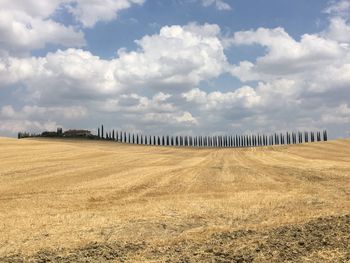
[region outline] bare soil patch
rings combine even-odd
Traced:
[[[147,242],[133,243],[101,243],[95,242],[75,249],[43,250],[31,256],[24,256],[20,254],[7,256],[0,258],[0,262],[9,263],[34,262],[75,262],[79,263],[108,262],[132,262],[136,261],[153,262],[335,262],[348,262],[350,258],[350,215],[335,217],[319,218],[305,224],[289,225],[263,231],[249,230],[230,231],[213,234],[203,241],[186,240],[166,246],[156,246]]]

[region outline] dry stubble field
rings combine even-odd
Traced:
[[[346,262],[350,260],[350,139],[299,145],[240,149],[199,149],[124,145],[111,142],[24,139],[20,140],[0,138],[0,262],[231,262]]]

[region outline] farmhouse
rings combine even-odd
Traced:
[[[79,130],[71,129],[73,130],[68,130],[63,133],[64,136],[67,137],[87,137],[91,136],[91,131],[87,130]]]

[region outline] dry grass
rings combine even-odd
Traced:
[[[290,146],[241,149],[192,149],[133,146],[107,142],[52,140],[18,140],[1,138],[0,146],[0,256],[16,253],[31,254],[43,249],[71,248],[83,246],[93,241],[102,242],[145,241],[156,246],[163,246],[187,240],[204,240],[208,235],[228,230],[253,229],[258,231],[290,224],[303,223],[315,218],[333,215],[350,214],[350,140],[345,140]],[[316,253],[320,257],[327,255],[325,251]]]

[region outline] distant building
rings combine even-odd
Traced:
[[[62,128],[58,127],[57,129],[57,133],[58,135],[62,135],[63,133],[63,132]]]
[[[67,137],[87,137],[91,136],[91,131],[87,130],[68,130],[64,132],[64,136]]]

